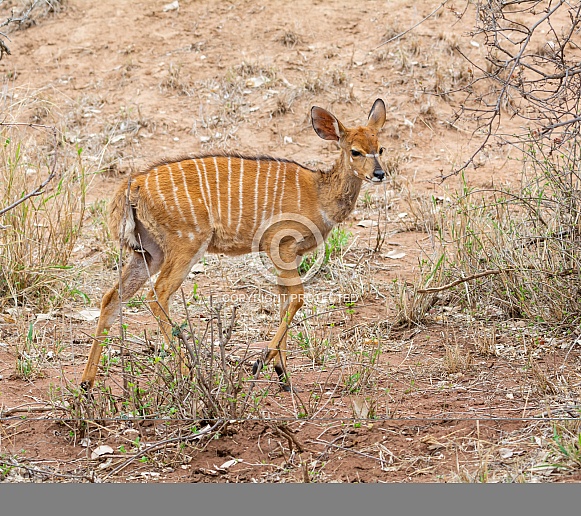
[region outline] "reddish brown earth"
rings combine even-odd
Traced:
[[[458,100],[433,94],[442,86],[452,88],[466,73],[466,66],[450,46],[457,41],[468,54],[483,51],[466,37],[472,20],[447,7],[405,37],[382,47],[382,41],[415,25],[436,8],[440,2],[368,1],[356,4],[348,1],[181,1],[178,10],[164,10],[164,1],[69,0],[60,11],[38,19],[32,27],[10,33],[12,55],[0,61],[4,85],[2,101],[11,120],[58,125],[66,144],[81,146],[90,181],[87,204],[106,200],[125,174],[161,158],[221,150],[286,157],[311,166],[329,166],[337,153],[334,146],[318,139],[310,126],[309,108],[320,104],[348,125],[363,123],[375,98],[385,99],[389,116],[381,137],[392,178],[386,188],[366,189],[346,226],[354,243],[339,261],[306,287],[311,294],[353,293],[356,305],[325,313],[328,302],[310,322],[315,340],[327,339],[332,357],[322,366],[293,340],[289,365],[296,394],[281,393],[273,386],[257,408],[205,438],[192,440],[192,425],[199,429],[207,422],[97,420],[83,428],[55,406],[67,399],[63,392],[79,383],[95,324],[70,317],[88,306],[73,298],[46,320],[26,308],[0,314],[0,478],[9,481],[252,482],[366,482],[579,481],[579,468],[554,466],[551,416],[566,416],[580,391],[579,358],[569,339],[539,339],[518,321],[504,321],[494,326],[450,306],[434,308],[423,325],[398,331],[390,326],[397,313],[394,281],[415,280],[420,260],[432,255],[433,239],[425,230],[423,215],[432,195],[445,197],[458,183],[454,176],[441,185],[439,178],[451,172],[477,145],[468,126],[447,124]],[[248,260],[208,257],[205,267],[183,285],[188,293],[196,282],[201,296],[225,296],[225,312],[238,305],[238,323],[229,350],[260,349],[274,330],[276,312],[266,300],[255,304],[228,300],[231,293],[259,293],[270,287],[250,271]],[[103,214],[88,211],[74,261],[79,267],[78,289],[86,293],[93,309],[116,277],[106,253],[112,251],[100,225]],[[487,186],[516,180],[504,150],[491,149],[479,165],[465,172],[469,185]],[[17,350],[31,322],[44,355],[28,379],[16,373]],[[362,219],[377,219],[380,205],[387,238],[380,252],[373,253],[378,229],[357,226]],[[129,331],[137,335],[144,325],[155,328],[146,310],[138,307],[127,312]],[[98,378],[119,393],[119,367]],[[370,377],[356,391],[349,390],[348,379],[363,372]],[[114,451],[91,459],[92,451],[106,443]],[[360,404],[371,403],[373,419],[361,418]],[[375,348],[375,338],[380,351],[378,361],[370,365],[365,359]],[[153,451],[135,456],[143,444],[160,445]],[[198,303],[196,315],[202,323],[208,311]],[[388,251],[400,251],[401,257],[389,258]]]

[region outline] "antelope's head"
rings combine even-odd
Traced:
[[[322,139],[336,141],[343,152],[343,162],[346,168],[357,177],[368,182],[379,183],[385,179],[385,172],[380,163],[379,158],[385,150],[379,144],[377,136],[386,121],[386,109],[383,100],[377,99],[374,103],[369,115],[367,125],[353,128],[346,128],[334,115],[322,108],[315,106],[311,109],[311,117],[314,130]]]

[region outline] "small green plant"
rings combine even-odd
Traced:
[[[365,209],[369,209],[372,208],[373,204],[373,200],[370,191],[366,191],[361,199],[362,204]]]
[[[37,351],[34,345],[35,338],[34,331],[34,324],[30,321],[22,349],[19,350],[16,362],[16,372],[18,376],[27,379],[33,378],[38,373],[38,362],[39,360]]]
[[[325,254],[321,265],[323,266],[329,263],[330,259],[337,256],[341,256],[349,241],[352,236],[352,233],[340,226],[336,226],[332,230],[325,243]],[[317,261],[318,255],[316,251],[303,258],[298,268],[299,274],[303,275],[306,274]]]
[[[411,379],[413,380],[410,380],[410,387],[404,390],[404,394],[409,394],[413,392],[417,389],[415,380]]]
[[[305,332],[299,331],[296,336],[296,340],[298,344],[304,351],[308,351],[309,350],[311,346],[310,339],[307,333]]]
[[[349,315],[353,315],[355,314],[355,310],[354,308],[356,304],[353,302],[345,302],[345,304],[346,308],[345,313]]]
[[[0,481],[10,474],[14,466],[10,464],[8,464],[5,455],[0,455]]]
[[[192,287],[191,298],[195,301],[199,301],[200,297],[198,293],[199,286],[198,283],[194,283]]]
[[[306,324],[304,328],[295,335],[297,343],[307,357],[312,360],[318,365],[323,365],[325,358],[325,353],[329,346],[329,340],[326,338],[320,339],[312,338],[309,332],[310,329]]]
[[[346,378],[345,385],[346,388],[349,393],[358,393],[361,388],[360,382],[361,376],[361,372],[358,371],[350,375]]]
[[[128,301],[126,306],[129,308],[138,308],[144,305],[145,301],[145,295],[140,295],[142,296],[134,297],[132,298]]]
[[[568,428],[562,424],[553,426],[552,445],[552,454],[556,461],[551,465],[564,469],[581,469],[581,431],[579,431],[579,422],[573,421],[573,428]]]

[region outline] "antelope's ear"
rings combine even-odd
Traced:
[[[384,103],[382,99],[377,99],[374,103],[369,114],[368,121],[367,125],[379,131],[383,126],[386,120],[386,108]]]
[[[313,128],[320,138],[327,140],[331,140],[338,141],[345,133],[345,128],[336,117],[327,111],[314,105],[311,110],[311,116]]]

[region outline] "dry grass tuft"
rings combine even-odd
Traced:
[[[581,210],[580,197],[571,193],[578,181],[575,171],[566,180],[560,171],[571,167],[577,159],[578,145],[572,143],[571,154],[547,154],[540,147],[524,161],[522,182],[519,190],[496,190],[486,195],[467,186],[449,203],[443,204],[435,234],[443,251],[441,266],[447,272],[443,277],[462,278],[487,270],[493,271],[489,276],[457,286],[455,290],[462,298],[465,306],[478,310],[499,311],[507,317],[525,319],[537,324],[558,325],[562,332],[563,325],[572,324],[575,328],[581,313],[581,267],[579,241],[575,227]]]
[[[293,48],[300,44],[304,43],[303,37],[299,34],[291,30],[286,30],[276,38],[276,41],[282,43],[285,47]]]
[[[449,374],[464,373],[469,370],[472,364],[472,356],[470,352],[464,349],[455,336],[453,344],[445,343],[444,369]]]
[[[61,304],[75,290],[73,278],[76,274],[69,262],[81,229],[85,206],[84,199],[86,187],[85,170],[80,149],[73,149],[67,146],[55,150],[52,133],[18,126],[1,126],[0,130],[3,143],[0,153],[0,201],[3,206],[7,206],[38,186],[54,168],[56,176],[39,195],[33,197],[3,215],[2,224],[7,227],[0,231],[0,304],[16,306],[25,305],[42,310],[50,309]]]
[[[190,96],[192,91],[192,84],[190,79],[184,76],[183,71],[182,64],[170,62],[167,66],[167,72],[160,83],[160,88],[162,92],[174,92],[179,95]]]

